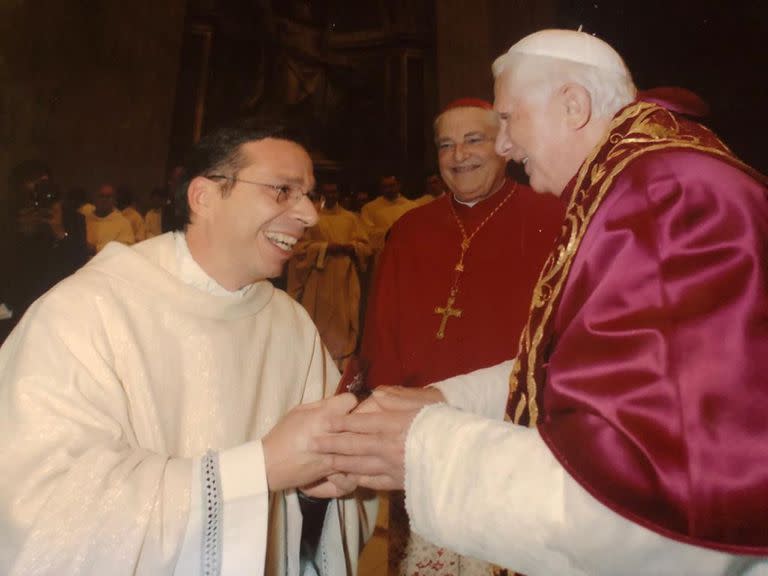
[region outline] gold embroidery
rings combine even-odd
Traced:
[[[526,406],[526,399],[525,394],[522,394],[519,402],[516,409],[513,422],[518,425],[523,412]]]
[[[605,172],[605,167],[602,165],[596,165],[592,167],[591,180],[594,181],[598,180],[602,178]]]
[[[520,370],[520,363],[515,361],[513,365],[512,371],[510,375],[510,391],[512,392],[516,391],[517,387],[517,382],[516,378]],[[512,382],[512,380],[514,377],[516,381]]]
[[[527,394],[521,392],[520,399],[515,408],[514,422],[519,423],[527,406],[530,426],[535,426],[538,420],[537,389],[535,375],[541,344],[559,295],[567,280],[574,257],[594,215],[617,177],[631,161],[644,154],[668,148],[690,149],[704,152],[733,162],[750,173],[754,171],[733,157],[727,148],[707,145],[694,135],[679,134],[679,125],[674,115],[666,111],[670,126],[665,126],[650,116],[663,110],[653,104],[640,103],[627,107],[614,119],[601,143],[592,151],[579,170],[567,211],[560,243],[553,250],[546,262],[535,287],[529,313],[529,321],[520,336],[518,359],[510,376],[509,391],[511,400],[520,385],[520,359],[527,354],[525,375]],[[592,164],[608,142],[612,145],[602,162]],[[593,200],[589,201],[588,193],[599,186],[598,191]],[[614,132],[631,118],[632,122],[629,128]],[[621,158],[609,171],[605,163]],[[534,312],[543,308],[540,319],[536,320]],[[634,144],[645,144],[641,148],[632,150]],[[586,214],[583,203],[588,205]],[[722,143],[712,135],[716,143]]]

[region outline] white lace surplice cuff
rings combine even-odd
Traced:
[[[219,576],[221,572],[221,559],[222,543],[221,539],[223,530],[221,483],[219,471],[219,460],[217,452],[210,451],[203,456],[201,463],[202,486],[201,493],[202,499],[203,525],[201,556],[202,576]]]
[[[228,576],[241,574],[244,566],[248,566],[251,574],[262,574],[265,567],[269,495],[261,442],[255,441],[230,449],[219,452],[211,452],[193,461],[189,516],[185,538],[177,563],[175,574],[179,576]]]

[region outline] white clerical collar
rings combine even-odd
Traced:
[[[472,207],[473,207],[481,201],[482,200],[468,201],[468,202],[460,200],[454,195],[453,194],[453,199],[458,203],[465,206]]]
[[[490,198],[493,194],[484,198],[478,200],[472,201],[463,201],[457,198],[454,193],[453,198],[457,203],[470,207],[473,207],[484,200]],[[507,181],[505,178],[494,192],[494,194],[503,188]]]
[[[218,296],[241,297],[245,296],[253,284],[250,284],[236,291],[230,291],[223,287],[206,273],[194,259],[187,244],[184,232],[175,231],[174,236],[176,251],[176,255],[179,267],[179,277],[181,281],[188,285],[208,293]]]

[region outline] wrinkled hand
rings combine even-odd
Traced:
[[[425,406],[434,403],[444,402],[445,398],[440,390],[436,388],[410,388],[399,386],[383,386],[374,390],[371,396],[354,409],[354,413],[364,413],[384,411],[398,411],[419,410]]]
[[[355,477],[340,473],[333,473],[327,477],[309,485],[300,487],[301,492],[311,497],[318,498],[339,498],[348,495],[358,488],[358,483]]]
[[[335,417],[346,414],[358,404],[353,394],[344,394],[324,400],[295,407],[262,439],[267,479],[270,490],[275,491],[291,488],[304,487],[303,491],[312,497],[332,497],[341,493],[342,489],[349,485],[349,481],[336,476],[332,463],[333,457],[318,450],[315,444],[315,437],[332,432],[332,423]],[[330,482],[335,488],[322,481],[332,475],[338,483]]]
[[[338,416],[333,419],[332,430],[337,433],[317,438],[316,444],[321,451],[333,454],[332,466],[337,471],[347,474],[361,486],[377,490],[403,489],[405,469],[405,441],[413,419],[424,406],[445,400],[438,389],[410,389],[394,387],[378,389],[352,414]]]

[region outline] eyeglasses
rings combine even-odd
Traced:
[[[244,183],[271,189],[276,193],[276,202],[283,204],[293,204],[299,202],[302,198],[306,197],[313,201],[318,200],[318,195],[314,189],[304,190],[301,186],[288,184],[277,184],[258,182],[231,177],[229,176],[215,174],[206,176],[209,179],[221,179],[236,182]]]
[[[466,149],[474,149],[480,147],[480,146],[493,141],[493,139],[483,134],[476,134],[465,137],[462,143],[462,147]],[[439,153],[451,152],[455,149],[457,144],[452,140],[440,140],[436,142]]]

